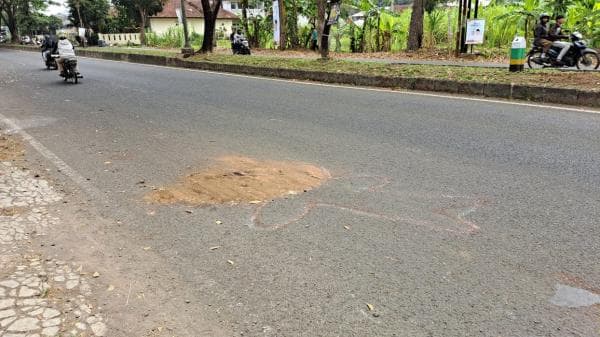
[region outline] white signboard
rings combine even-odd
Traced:
[[[178,19],[179,24],[182,24],[183,23],[182,19],[182,15],[181,8],[176,8],[175,11],[176,11],[176,15]]]
[[[280,41],[279,42],[280,36],[280,29],[279,10],[279,6],[278,1],[273,1],[273,7],[272,5],[273,14],[273,18],[274,30],[273,28],[274,36],[274,42],[278,45]]]
[[[85,38],[86,29],[84,28],[78,28],[78,35],[83,38],[84,36]]]
[[[483,44],[484,39],[485,25],[485,20],[479,19],[473,19],[467,20],[466,37],[465,44]]]

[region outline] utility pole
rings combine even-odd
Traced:
[[[180,0],[181,19],[183,27],[184,39],[184,46],[182,49],[182,53],[184,57],[188,57],[194,54],[193,48],[191,48],[189,38],[188,32],[187,17],[185,6],[185,0]]]

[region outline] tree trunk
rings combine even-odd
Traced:
[[[407,46],[407,50],[411,51],[415,51],[421,48],[422,44],[423,36],[423,27],[424,5],[424,0],[414,0],[413,5],[410,24],[408,41]]]
[[[380,27],[381,21],[381,14],[379,11],[377,14],[377,18],[376,37],[376,48],[378,52],[381,51],[381,31]]]
[[[11,43],[19,43],[18,28],[16,15],[17,11],[17,8],[15,3],[2,2],[4,12],[7,16],[3,16],[5,22],[8,27],[9,31],[11,35]],[[2,15],[1,11],[0,15]]]
[[[316,27],[318,34],[318,41],[322,41],[323,37],[323,31],[325,26],[325,22],[324,22],[326,14],[326,12],[327,0],[316,0],[317,2],[317,10]],[[321,48],[323,44],[319,43],[319,48]]]
[[[278,0],[279,4],[279,14],[280,28],[279,33],[280,31],[279,42],[279,49],[281,50],[285,50],[287,46],[286,34],[287,30],[287,21],[285,4],[284,0]]]
[[[300,47],[300,39],[298,35],[298,9],[296,0],[293,0],[292,5],[292,14],[290,18],[291,18],[289,36],[290,34],[290,43],[292,48],[296,48]]]
[[[253,48],[257,48],[260,47],[260,22],[257,18],[253,18],[253,36],[251,36],[251,38],[250,43]]]
[[[146,14],[144,10],[140,9],[139,11],[141,19],[140,34],[140,42],[142,46],[145,46],[146,44],[146,36],[145,32],[146,26]]]
[[[212,6],[210,0],[201,0],[202,8],[203,13],[204,11],[204,36],[202,46],[200,50],[201,53],[209,53],[213,51],[213,44],[217,17],[222,4],[222,0],[214,0],[213,4]]]
[[[249,40],[252,40],[249,33],[248,17],[247,13],[248,7],[248,0],[243,0],[241,1],[242,11],[242,25],[244,30],[244,34],[247,36]]]
[[[317,0],[317,11],[316,26],[318,34],[318,41],[320,42],[318,45],[321,56],[325,55],[325,57],[328,57],[328,48],[324,50],[323,41],[329,36],[324,36],[325,32],[326,24],[327,4],[327,0]]]

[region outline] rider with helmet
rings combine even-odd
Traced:
[[[76,59],[74,48],[70,41],[69,41],[64,33],[59,34],[59,40],[55,46],[54,50],[53,50],[52,54],[57,54],[60,56],[57,60],[57,64],[60,71],[60,76],[65,76],[64,61],[71,59]],[[74,69],[76,74],[79,74],[78,69]]]
[[[538,24],[536,26],[534,32],[534,44],[542,47],[542,53],[541,57],[544,58],[546,54],[552,45],[553,42],[550,39],[550,33],[548,23],[550,21],[550,17],[546,12],[540,15]]]
[[[551,26],[549,33],[549,40],[553,41],[552,46],[560,47],[561,51],[556,59],[557,63],[562,64],[562,59],[567,53],[571,46],[572,45],[568,42],[559,41],[562,39],[568,39],[569,37],[563,34],[562,27],[566,19],[563,15],[558,15],[556,18],[556,23]]]

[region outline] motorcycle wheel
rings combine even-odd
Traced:
[[[576,67],[581,70],[594,70],[599,68],[600,66],[600,57],[598,54],[590,52],[586,52],[578,59],[576,63]]]
[[[541,69],[545,67],[545,66],[541,60],[541,54],[543,54],[539,51],[533,51],[535,52],[529,54],[527,58],[527,63],[530,69]],[[535,62],[538,61],[539,63]]]

